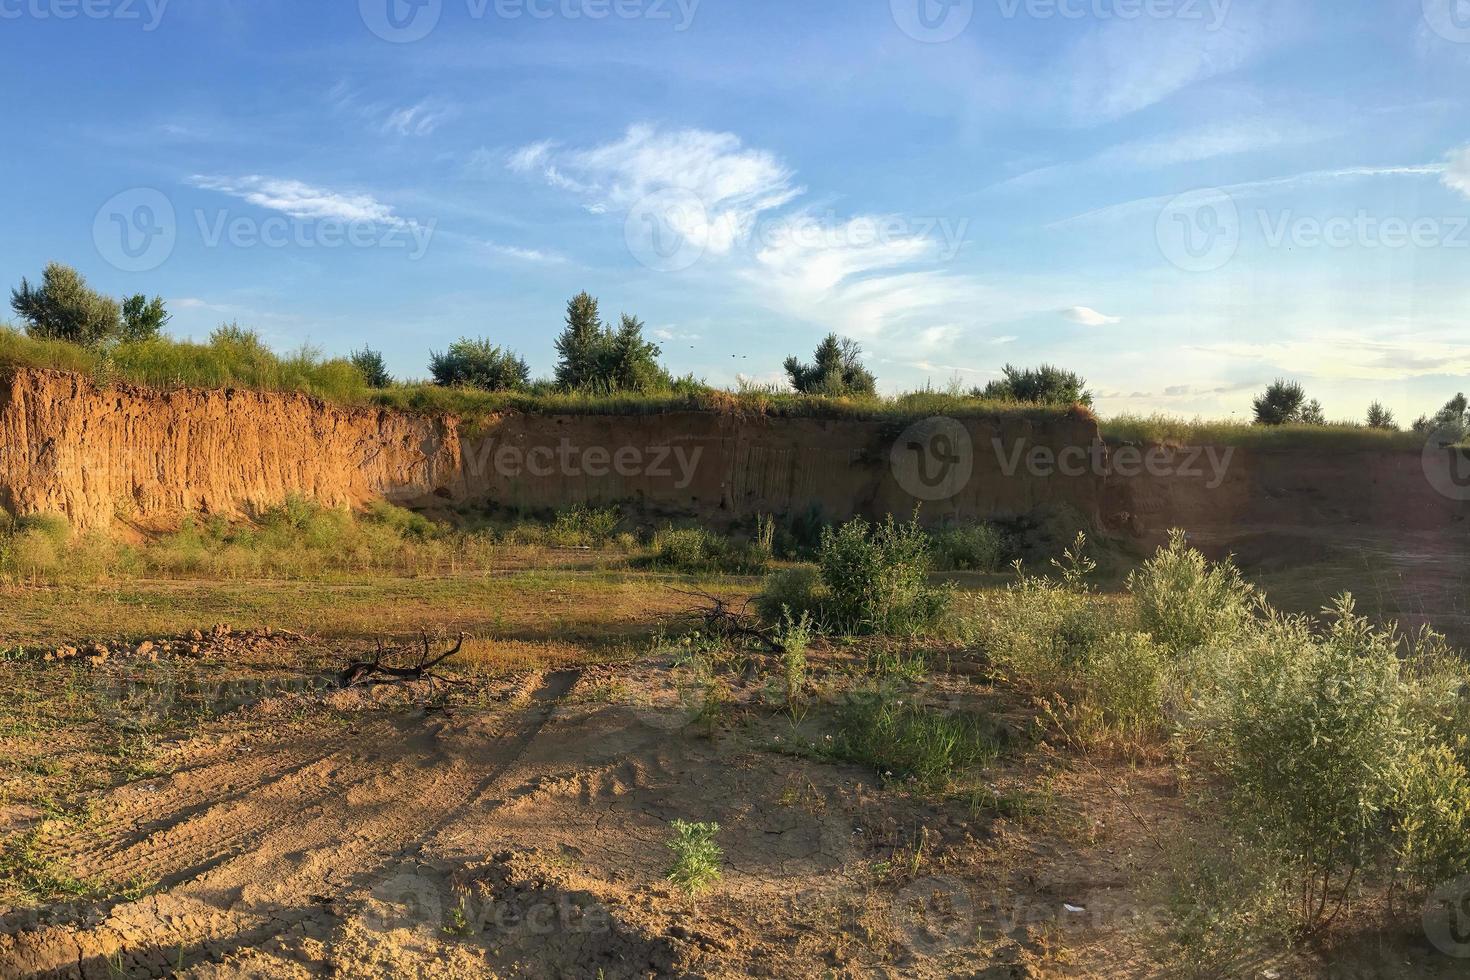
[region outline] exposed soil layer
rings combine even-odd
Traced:
[[[1012,518],[1065,511],[1150,549],[1173,527],[1185,527],[1215,553],[1246,546],[1300,566],[1340,539],[1417,534],[1433,560],[1465,560],[1470,553],[1470,491],[1453,478],[1466,464],[1452,453],[1269,451],[1224,448],[1104,447],[1091,419],[998,417],[921,422],[773,418],[691,411],[652,415],[500,415],[478,421],[464,437],[457,419],[333,406],[304,396],[239,390],[162,392],[122,385],[102,388],[79,376],[28,369],[0,377],[0,505],[17,514],[62,512],[79,528],[105,528],[120,520],[164,526],[194,512],[247,515],[296,493],[327,505],[360,505],[381,497],[412,506],[480,504],[548,510],[579,504],[618,505],[647,514],[680,515],[719,525],[771,514],[799,516],[815,511],[828,520],[918,512],[924,522]]]
[[[1167,765],[1101,761],[1078,766],[1017,751],[991,771],[996,793],[1046,785],[1050,804],[1025,820],[959,799],[929,800],[883,784],[870,769],[822,762],[796,743],[822,738],[820,725],[758,707],[760,685],[736,686],[729,720],[708,734],[692,726],[677,669],[662,659],[613,668],[586,667],[505,680],[471,702],[435,702],[402,687],[268,697],[168,747],[166,773],[118,785],[97,798],[87,824],[44,836],[46,860],[84,876],[110,900],[0,912],[0,975],[8,978],[593,977],[1155,977],[1169,975],[1156,927],[1166,916],[1154,879],[1167,857],[1157,842],[1198,824]],[[1282,961],[1243,948],[1222,976],[1451,977],[1459,966],[1419,937],[1393,931],[1364,940],[1346,935]],[[724,875],[695,898],[668,884],[670,824],[675,819],[718,821]],[[1002,727],[1021,720],[964,675],[942,675],[928,684],[924,697],[990,710]]]
[[[913,512],[922,496],[924,520],[1022,515],[1046,505],[1068,505],[1095,520],[1103,482],[1091,473],[1032,480],[1010,469],[1016,451],[1090,444],[1098,431],[1091,419],[975,419],[939,433],[885,421],[784,419],[690,412],[640,416],[531,416],[512,413],[476,421],[474,437],[461,441],[458,419],[334,406],[304,396],[239,390],[161,392],[123,385],[102,388],[79,376],[27,369],[0,378],[0,505],[17,514],[64,513],[77,528],[106,528],[119,519],[162,525],[191,513],[247,514],[298,493],[326,505],[360,505],[380,496],[410,506],[468,502],[552,510],[580,503],[614,504],[726,523],[760,514],[820,512],[828,518]]]
[[[281,503],[289,494],[300,494],[329,506],[358,506],[382,497],[427,497],[456,475],[459,437],[451,421],[380,410],[353,410],[299,395],[240,390],[154,390],[125,385],[101,388],[81,376],[45,371],[0,372],[0,505],[15,514],[60,513],[79,529],[107,528],[120,518],[148,524],[176,521],[186,513],[244,514]]]

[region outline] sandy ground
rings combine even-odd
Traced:
[[[725,722],[709,733],[690,725],[686,693],[668,661],[647,660],[628,666],[543,672],[497,683],[473,699],[436,699],[399,688],[274,696],[236,712],[165,748],[164,775],[127,782],[99,795],[84,826],[48,838],[48,856],[116,893],[110,901],[11,911],[0,919],[0,977],[721,977],[766,976],[1039,978],[1168,976],[1152,955],[1149,930],[1164,914],[1148,887],[1163,855],[1155,841],[1189,816],[1167,766],[1112,763],[995,770],[996,783],[1045,781],[1057,812],[1026,822],[960,801],[934,802],[882,785],[872,772],[783,750],[786,741],[823,738],[815,722],[753,706],[760,687],[737,688]],[[724,878],[694,898],[668,884],[670,824],[675,819],[719,822]],[[1352,952],[1356,972],[1322,970],[1313,962],[1242,961],[1221,966],[1226,976],[1451,976],[1448,962],[1394,940],[1388,965]],[[928,690],[929,697],[965,699],[977,696],[962,676]]]
[[[982,892],[946,866],[994,830],[882,788],[871,773],[769,750],[797,728],[791,720],[760,713],[712,736],[694,731],[665,665],[559,671],[506,682],[485,703],[429,709],[399,690],[272,698],[168,749],[168,775],[130,783],[103,794],[87,827],[56,837],[49,856],[123,894],[136,886],[144,897],[10,914],[0,937],[0,977],[578,976],[949,975],[955,967],[999,964],[1003,975],[1030,975],[1025,949],[977,958]],[[696,899],[667,883],[669,823],[676,819],[719,821],[724,877]]]

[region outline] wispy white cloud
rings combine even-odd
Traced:
[[[1282,43],[1290,32],[1292,17],[1278,5],[1259,0],[1238,0],[1220,5],[1200,5],[1203,18],[1146,18],[1105,22],[1094,28],[1067,51],[1054,76],[1063,80],[1065,99],[1073,121],[1084,125],[1112,121],[1163,101],[1189,86],[1233,72],[1255,61],[1273,46]]]
[[[443,104],[437,104],[430,100],[425,100],[411,106],[389,110],[380,130],[386,134],[395,134],[405,136],[426,136],[431,134],[447,121],[458,113],[455,107]]]
[[[646,125],[634,125],[620,139],[586,149],[561,151],[553,141],[541,141],[519,148],[508,155],[507,166],[516,173],[538,174],[552,186],[580,195],[593,213],[624,212],[653,195],[684,193],[698,201],[700,208],[669,209],[666,216],[681,223],[676,230],[715,255],[727,254],[763,214],[785,206],[804,191],[793,184],[791,171],[769,152],[745,147],[737,135],[690,129],[665,131]]]
[[[1445,185],[1470,199],[1470,144],[1451,153],[1445,168],[1442,179]]]
[[[939,234],[934,223],[904,221],[900,217],[862,215],[840,218],[793,207],[803,192],[790,167],[771,152],[747,146],[734,134],[692,130],[663,131],[647,125],[630,127],[620,139],[586,149],[566,149],[549,140],[528,144],[507,154],[506,165],[513,172],[536,176],[578,198],[593,213],[625,214],[649,198],[688,194],[698,206],[660,210],[673,229],[702,248],[706,257],[701,271],[724,276],[761,304],[815,323],[841,322],[845,332],[871,337],[893,327],[908,327],[915,343],[932,343],[959,310],[983,292],[973,279],[943,269],[962,243],[964,228],[947,227]]]
[[[428,97],[410,105],[398,105],[379,100],[363,100],[348,82],[343,81],[336,84],[327,94],[327,100],[335,110],[346,115],[356,117],[381,134],[408,137],[422,137],[430,135],[459,114],[459,106],[436,97]]]
[[[1310,124],[1264,119],[1248,119],[1207,125],[1116,145],[1084,159],[1042,167],[1025,172],[1000,183],[995,187],[1016,189],[1063,181],[1091,171],[1136,171],[1154,169],[1319,140],[1332,134],[1326,128]]]
[[[1428,177],[1445,175],[1452,169],[1448,163],[1388,167],[1365,167],[1315,171],[1276,178],[1235,184],[1211,189],[1222,192],[1237,200],[1293,191],[1307,186],[1378,177]],[[1074,215],[1049,224],[1048,228],[1055,229],[1082,222],[1120,219],[1144,212],[1156,211],[1173,201],[1177,195],[1160,196],[1137,199]]]
[[[302,220],[336,220],[348,222],[366,222],[396,226],[405,226],[411,223],[394,213],[394,208],[367,194],[344,193],[314,186],[295,180],[252,175],[238,177],[195,175],[188,182],[198,188],[219,192],[238,198],[258,207],[283,213]]]
[[[530,174],[542,169],[546,166],[551,153],[557,144],[553,141],[545,140],[526,145],[511,152],[505,164],[514,172],[522,174]],[[477,156],[488,151],[477,151]]]
[[[1317,378],[1390,381],[1429,376],[1470,374],[1470,344],[1441,341],[1421,336],[1401,336],[1391,340],[1365,333],[1325,332],[1295,339],[1256,343],[1226,343],[1199,345],[1186,348],[1214,355],[1264,363],[1280,370]]]
[[[1116,324],[1122,322],[1122,317],[1107,315],[1089,307],[1081,306],[1073,306],[1060,311],[1066,318],[1076,323],[1088,326],[1099,326]]]
[[[486,242],[486,247],[494,253],[511,258],[534,263],[555,264],[565,262],[565,257],[553,252],[540,249],[528,248],[491,242]]]

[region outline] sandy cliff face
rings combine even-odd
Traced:
[[[1111,523],[1130,530],[1152,544],[1161,542],[1170,527],[1184,527],[1197,534],[1225,542],[1242,534],[1310,532],[1411,534],[1423,533],[1463,539],[1470,530],[1470,487],[1456,487],[1453,474],[1465,467],[1449,449],[1427,455],[1417,451],[1330,452],[1306,450],[1286,451],[1218,450],[1214,461],[1198,450],[1152,449],[1160,455],[1151,472],[1110,473],[1103,511]],[[1192,467],[1203,471],[1200,479],[1184,480],[1178,474]]]
[[[379,497],[411,501],[434,493],[455,494],[460,446],[455,426],[442,420],[382,411],[339,408],[303,396],[237,390],[160,392],[127,386],[100,388],[87,379],[53,372],[20,371],[0,376],[0,505],[20,514],[49,512],[66,514],[78,529],[106,528],[121,514],[145,522],[165,522],[191,512],[237,515],[278,503],[294,492],[329,505],[359,505]]]
[[[643,416],[506,416],[492,420],[464,444],[464,486],[468,497],[516,505],[558,508],[577,503],[636,502],[648,510],[701,515],[717,522],[764,514],[801,514],[815,508],[829,519],[896,514],[905,518],[919,506],[922,521],[1016,517],[1046,505],[1067,505],[1094,519],[1099,515],[1104,481],[1090,470],[1036,476],[1017,452],[1054,454],[1069,446],[1086,446],[1097,438],[1096,423],[1084,418],[1037,421],[1017,419],[938,420],[938,424],[911,426],[882,421],[749,417],[690,412]]]
[[[1096,440],[1096,423],[1084,418],[1047,421],[974,419],[917,429],[884,421],[783,419],[691,412],[638,416],[552,416],[508,414],[484,420],[462,445],[457,420],[332,406],[302,396],[246,391],[154,391],[126,386],[99,388],[87,379],[52,372],[21,371],[0,378],[0,505],[16,513],[62,512],[79,528],[108,528],[119,514],[146,524],[166,524],[187,513],[247,514],[298,493],[327,505],[359,505],[380,496],[402,503],[482,502],[555,510],[575,504],[630,504],[647,512],[695,516],[719,524],[758,514],[801,513],[816,508],[828,519],[912,513],[920,502],[924,521],[1018,516],[1047,505],[1068,505],[1096,519],[1104,483],[1093,471],[1037,476],[1018,454],[1040,449],[1052,453]]]
[[[692,516],[717,526],[759,514],[801,514],[816,508],[825,519],[912,513],[919,504],[924,522],[1017,517],[1047,508],[1070,507],[1100,526],[1155,544],[1170,527],[1184,526],[1224,548],[1243,535],[1401,533],[1467,536],[1469,503],[1434,489],[1418,453],[1346,453],[1103,448],[1091,418],[926,420],[913,426],[883,421],[767,418],[704,412],[611,416],[503,415],[482,420],[466,438],[455,419],[333,406],[303,396],[248,391],[150,390],[122,385],[100,388],[87,379],[43,370],[0,374],[0,505],[15,513],[62,512],[80,529],[108,528],[120,514],[143,524],[168,525],[188,513],[245,515],[297,493],[327,505],[361,505],[380,497],[404,504],[467,502],[556,510],[576,504],[619,504],[651,514]],[[1126,452],[1153,454],[1129,468]]]

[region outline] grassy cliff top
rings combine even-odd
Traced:
[[[160,339],[115,345],[104,351],[64,342],[34,338],[0,325],[0,369],[42,369],[69,372],[89,377],[99,384],[126,383],[162,390],[182,388],[215,389],[230,387],[308,395],[330,403],[353,407],[386,407],[404,411],[452,415],[469,420],[499,413],[635,415],[688,411],[789,418],[901,420],[939,415],[962,417],[1057,419],[1068,417],[1092,418],[1084,407],[1003,403],[932,391],[858,398],[829,398],[766,390],[732,391],[702,386],[647,394],[629,393],[598,394],[559,391],[538,385],[524,391],[487,391],[417,382],[380,389],[369,388],[359,371],[346,359],[327,359],[309,349],[281,355],[259,346]]]
[[[371,389],[351,362],[305,349],[282,355],[261,347],[161,339],[117,345],[105,351],[31,337],[16,329],[0,326],[0,369],[32,368],[74,372],[104,384],[123,382],[157,389],[230,387],[302,394],[349,407],[385,407],[404,411],[451,415],[470,421],[499,413],[613,415],[640,415],[692,411],[780,418],[905,420],[940,415],[964,418],[1020,418],[1042,420],[1094,416],[1084,407],[992,402],[934,390],[863,398],[832,398],[762,390],[732,391],[706,387],[652,394],[594,394],[538,389],[501,393],[413,382],[384,389]],[[1237,421],[1121,416],[1099,421],[1103,437],[1111,442],[1183,445],[1230,445],[1262,450],[1417,450],[1424,444],[1422,435],[1346,424],[1262,426]]]
[[[1243,421],[1196,419],[1188,420],[1158,415],[1144,417],[1126,415],[1100,420],[1103,438],[1112,443],[1128,443],[1188,446],[1224,445],[1263,451],[1367,451],[1422,450],[1426,436],[1416,432],[1374,428],[1350,423],[1332,423],[1325,425],[1290,424],[1277,426],[1259,425]]]

